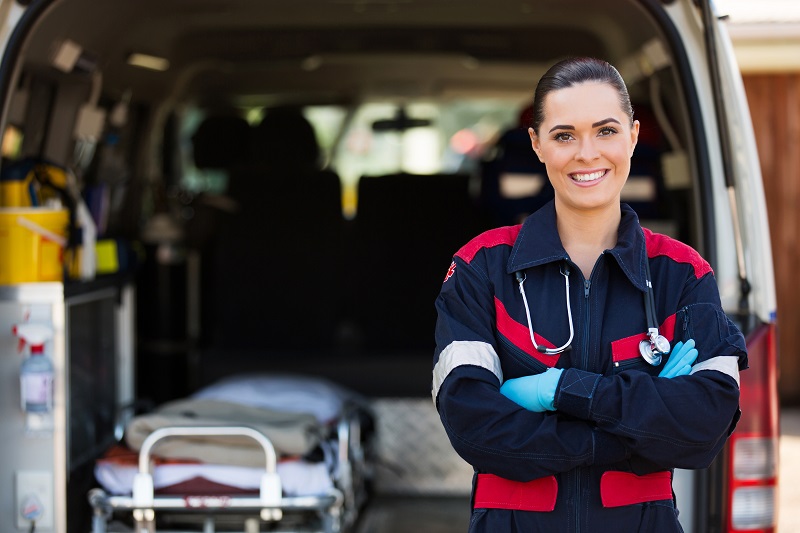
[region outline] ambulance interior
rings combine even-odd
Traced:
[[[696,128],[687,111],[698,104],[686,79],[687,59],[665,27],[657,0],[615,2],[571,1],[323,0],[288,2],[233,0],[123,0],[112,2],[65,0],[30,3],[2,65],[11,96],[4,109],[3,168],[33,157],[70,170],[96,223],[98,239],[114,239],[119,250],[117,271],[97,274],[135,287],[134,368],[129,373],[74,356],[72,375],[87,375],[92,388],[71,390],[70,424],[105,436],[94,441],[108,444],[119,437],[119,420],[131,420],[131,406],[111,405],[121,382],[129,385],[139,413],[185,397],[233,375],[288,374],[328,380],[375,405],[369,431],[383,427],[379,419],[394,402],[418,401],[435,421],[429,388],[436,316],[433,303],[456,250],[486,228],[517,223],[552,197],[552,189],[527,140],[528,111],[536,81],[550,63],[571,55],[595,55],[616,64],[627,81],[642,131],[624,197],[648,227],[681,238],[715,261],[707,242]],[[96,484],[92,468],[104,451],[98,446],[70,464],[68,531],[86,530],[92,514],[85,495]],[[467,490],[416,483],[410,474],[399,494],[459,496],[459,517],[468,518]],[[371,467],[378,478],[394,463],[426,456],[426,449],[411,450],[403,457],[376,457]],[[376,481],[370,501],[386,499]],[[678,16],[696,16],[683,5],[674,5]],[[83,334],[96,335],[105,326],[94,323]],[[427,472],[443,481],[447,473]]]

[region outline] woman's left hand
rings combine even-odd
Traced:
[[[659,373],[659,377],[672,378],[680,376],[688,375],[691,371],[692,366],[698,356],[698,352],[695,348],[695,340],[689,339],[684,343],[679,341],[672,350],[665,365]]]

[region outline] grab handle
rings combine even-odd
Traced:
[[[159,428],[146,437],[142,445],[139,456],[139,472],[135,475],[132,497],[136,506],[142,508],[152,507],[154,498],[154,491],[152,477],[150,471],[150,457],[152,449],[159,441],[173,437],[202,436],[242,436],[249,437],[259,443],[265,452],[266,470],[262,477],[260,497],[263,506],[270,508],[262,511],[262,517],[266,520],[281,520],[281,509],[274,509],[281,504],[282,492],[281,482],[276,470],[277,462],[277,456],[273,445],[264,434],[252,428],[244,426],[193,426],[191,427],[169,427]]]

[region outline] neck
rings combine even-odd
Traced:
[[[580,267],[587,280],[598,257],[607,249],[613,248],[616,244],[621,216],[621,210],[618,203],[607,208],[589,211],[580,211],[559,206],[558,201],[556,205],[557,217],[557,228],[562,244],[572,260]]]

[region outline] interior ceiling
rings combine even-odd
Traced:
[[[636,27],[646,34],[639,9],[632,8],[630,0],[612,0],[622,9],[610,14],[607,4],[590,0],[490,0],[197,0],[55,0],[28,43],[29,63],[46,67],[56,45],[65,39],[72,39],[97,58],[106,93],[115,94],[131,88],[135,99],[174,97],[201,98],[205,95],[274,93],[319,94],[326,98],[346,98],[373,92],[410,92],[412,81],[419,93],[431,93],[453,84],[485,86],[488,77],[509,86],[532,87],[532,77],[519,75],[562,56],[588,53],[610,58],[637,42]],[[133,51],[166,57],[171,65],[167,73],[151,72],[125,65],[125,58]],[[613,30],[624,25],[625,31]]]

